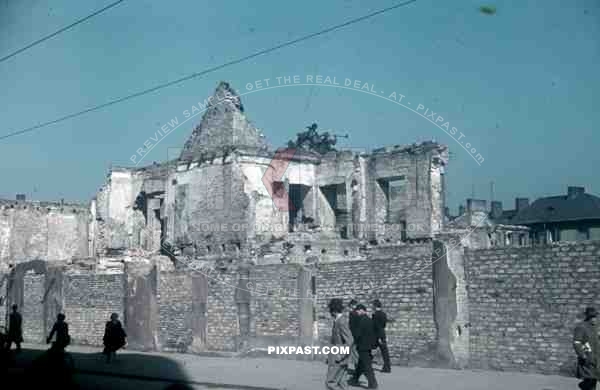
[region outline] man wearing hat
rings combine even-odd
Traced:
[[[596,325],[598,313],[594,307],[586,307],[584,315],[584,321],[577,325],[574,331],[573,345],[578,358],[576,376],[583,381],[579,383],[580,390],[591,390],[596,389],[597,382],[600,377],[599,357],[600,349],[600,344],[597,332]]]
[[[343,301],[338,298],[333,298],[329,303],[328,308],[333,320],[333,324],[331,338],[331,345],[341,347],[350,347],[353,343],[353,339],[347,319],[343,315],[344,310]],[[345,380],[346,380],[347,367],[349,359],[349,354],[336,354],[330,353],[327,360],[328,366],[326,388],[330,390],[344,390],[347,388]]]
[[[356,308],[359,320],[357,325],[355,342],[358,352],[358,364],[348,384],[352,386],[359,386],[359,379],[363,374],[367,377],[368,383],[368,389],[377,389],[378,385],[374,373],[372,366],[372,350],[377,347],[377,340],[375,334],[375,329],[372,320],[367,314],[367,310],[365,306],[359,303]]]

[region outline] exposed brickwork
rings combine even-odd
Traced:
[[[572,331],[585,307],[590,304],[600,308],[600,297],[597,286],[600,281],[600,243],[587,242],[532,248],[501,248],[466,252],[466,262],[470,316],[470,363],[472,367],[505,370],[528,371],[548,373],[569,373],[574,366],[575,358],[572,345]]]
[[[298,288],[300,265],[266,265],[253,268],[250,275],[251,290],[253,294],[251,302],[251,333],[256,336],[289,336],[294,337],[299,335],[300,321],[299,317],[300,311],[299,298],[301,293]]]
[[[174,236],[172,241],[178,246],[189,246],[194,248],[197,254],[202,256],[223,255],[231,251],[231,246],[238,243],[242,245],[246,240],[248,229],[241,227],[248,224],[246,213],[249,204],[249,200],[243,190],[243,184],[242,175],[238,164],[233,163],[211,165],[205,164],[192,171],[177,173],[177,184],[173,190],[174,196],[167,198],[167,205],[173,204],[174,214]]]
[[[194,130],[190,138],[185,144],[181,156],[181,160],[191,161],[203,159],[206,153],[213,152],[219,149],[235,146],[242,147],[262,148],[266,145],[263,136],[246,118],[241,100],[236,91],[227,82],[220,82],[213,96],[203,102],[199,102],[196,111],[206,109],[201,122]]]
[[[394,260],[392,259],[400,260],[405,258],[424,257],[430,257],[432,253],[432,241],[427,241],[422,243],[409,243],[397,245],[376,245],[369,248],[367,252],[367,259],[377,259],[382,260],[387,259]]]
[[[6,319],[9,301],[8,300],[7,287],[8,289],[8,274],[6,273],[0,272],[0,300],[3,302],[0,302],[0,326],[4,326],[7,327]]]
[[[124,310],[125,285],[124,274],[114,274],[90,273],[68,273],[64,275],[63,285],[64,311],[73,343],[88,345],[102,345],[102,339],[106,322],[110,317],[111,313],[116,312],[123,320]]]
[[[316,287],[318,298],[319,336],[322,342],[327,342],[331,329],[331,320],[326,308],[329,298],[339,297],[348,302],[351,297],[368,306],[374,298],[380,299],[388,316],[396,321],[386,327],[391,358],[397,364],[408,364],[412,361],[429,360],[436,341],[436,329],[433,314],[433,303],[432,274],[430,268],[421,269],[430,261],[430,255],[424,258],[406,258],[402,260],[377,260],[322,264],[317,275]]]
[[[24,293],[23,298],[23,304],[21,308],[21,312],[23,320],[23,337],[26,342],[41,342],[45,339],[45,335],[50,329],[44,330],[44,314],[43,305],[45,274],[37,274],[32,271],[26,273],[24,277],[23,286]]]
[[[160,273],[159,277],[158,300],[158,331],[159,345],[166,350],[175,350],[184,352],[192,342],[192,276],[188,273],[181,273]]]
[[[209,349],[218,350],[231,351],[236,350],[237,340],[237,335],[239,335],[239,325],[237,307],[235,299],[236,287],[238,284],[238,275],[233,271],[228,271],[219,273],[211,273],[208,282],[209,286],[208,291],[207,320],[207,345]]]

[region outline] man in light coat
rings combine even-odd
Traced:
[[[353,343],[353,339],[348,322],[347,317],[343,315],[344,307],[341,299],[333,298],[329,304],[329,311],[334,320],[333,321],[331,340],[331,346],[350,348]],[[350,354],[337,354],[329,353],[327,361],[328,367],[326,383],[327,390],[343,390],[347,389],[347,381],[346,377],[349,358]]]
[[[356,308],[359,303],[353,298],[348,305],[348,311],[344,313],[354,340],[356,342],[356,331],[359,318]],[[358,351],[356,345],[353,344],[351,347],[351,353],[348,366],[348,370],[351,374],[355,371],[358,364]]]

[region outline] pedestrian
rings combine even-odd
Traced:
[[[351,330],[354,341],[356,342],[357,326],[359,318],[356,308],[359,303],[353,298],[348,305],[348,321],[350,330]],[[354,343],[351,347],[351,353],[348,370],[352,373],[356,370],[356,366],[358,365],[358,352],[357,348]]]
[[[382,305],[379,299],[375,299],[373,302],[373,311],[372,318],[374,326],[375,332],[375,336],[377,340],[377,344],[381,352],[383,360],[383,364],[381,372],[387,373],[391,373],[391,367],[388,347],[387,342],[385,329],[387,322],[387,317],[386,313],[382,309]]]
[[[53,344],[51,349],[57,352],[64,352],[64,350],[70,343],[70,338],[68,328],[68,324],[65,320],[66,316],[62,313],[57,314],[57,320],[54,324],[50,333],[46,341],[48,344],[56,333],[56,338]]]
[[[359,358],[357,368],[348,384],[354,386],[360,386],[359,381],[360,376],[364,374],[367,378],[369,389],[377,389],[378,385],[375,376],[372,365],[372,350],[377,347],[373,321],[367,314],[367,310],[365,306],[359,303],[356,308],[359,318],[357,326],[355,343],[357,347]]]
[[[6,348],[10,350],[13,342],[16,344],[16,350],[21,352],[21,344],[23,340],[22,333],[22,316],[18,311],[18,307],[15,303],[12,307],[12,311],[9,317],[9,327],[7,340],[7,344]]]
[[[116,351],[121,348],[126,344],[126,334],[123,328],[121,323],[118,319],[118,313],[112,313],[110,317],[110,321],[106,322],[105,331],[103,339],[104,345],[105,347],[103,352],[106,356],[107,362],[111,362],[111,358],[116,358]]]
[[[340,347],[346,347],[349,349],[353,342],[353,338],[349,328],[349,324],[343,314],[344,310],[343,301],[337,298],[333,298],[329,303],[328,308],[333,320],[331,339],[331,346]],[[347,387],[346,376],[348,363],[350,358],[350,354],[336,354],[330,353],[327,360],[328,366],[326,384],[326,388],[330,390],[345,390]]]
[[[586,307],[584,315],[584,321],[577,325],[574,331],[573,344],[577,357],[577,368],[576,377],[583,380],[578,385],[581,390],[595,390],[597,382],[600,377],[600,368],[598,365],[599,361],[600,345],[596,326],[598,313],[594,307]]]

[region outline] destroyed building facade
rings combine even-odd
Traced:
[[[274,242],[286,241],[303,250],[306,244],[326,261],[341,256],[361,257],[359,248],[368,243],[399,243],[432,238],[442,227],[444,204],[444,168],[448,160],[447,147],[432,142],[416,145],[382,148],[371,153],[337,152],[322,155],[302,150],[269,150],[262,135],[246,118],[239,97],[226,83],[220,83],[200,123],[193,132],[177,160],[138,169],[115,168],[109,174],[109,180],[98,195],[95,203],[97,226],[93,229],[100,238],[94,241],[94,252],[102,256],[108,249],[142,247],[146,250],[158,251],[162,241],[171,244],[177,254],[185,253],[197,258],[235,257],[258,253]],[[257,262],[270,261],[268,257]]]
[[[582,242],[560,246],[531,248],[530,242],[505,239],[528,234],[526,227],[495,224],[483,205],[473,200],[465,214],[451,222],[445,220],[445,171],[448,161],[448,147],[431,142],[366,151],[335,151],[322,155],[306,150],[272,149],[246,116],[239,95],[226,83],[220,83],[200,122],[175,159],[141,168],[112,167],[97,195],[89,204],[43,203],[20,200],[0,202],[0,319],[5,321],[9,306],[18,303],[23,315],[25,341],[43,343],[57,313],[65,312],[74,344],[101,345],[104,324],[113,311],[122,316],[130,349],[190,352],[223,351],[246,355],[265,353],[268,345],[309,346],[327,344],[331,326],[327,303],[332,298],[355,299],[367,305],[377,297],[392,321],[386,327],[392,364],[483,368],[560,373],[572,368],[570,331],[585,305],[600,305],[600,296],[591,290],[581,295],[581,286],[594,283],[599,277],[600,243]],[[566,296],[558,306],[556,296]],[[312,355],[298,358],[321,359]]]

